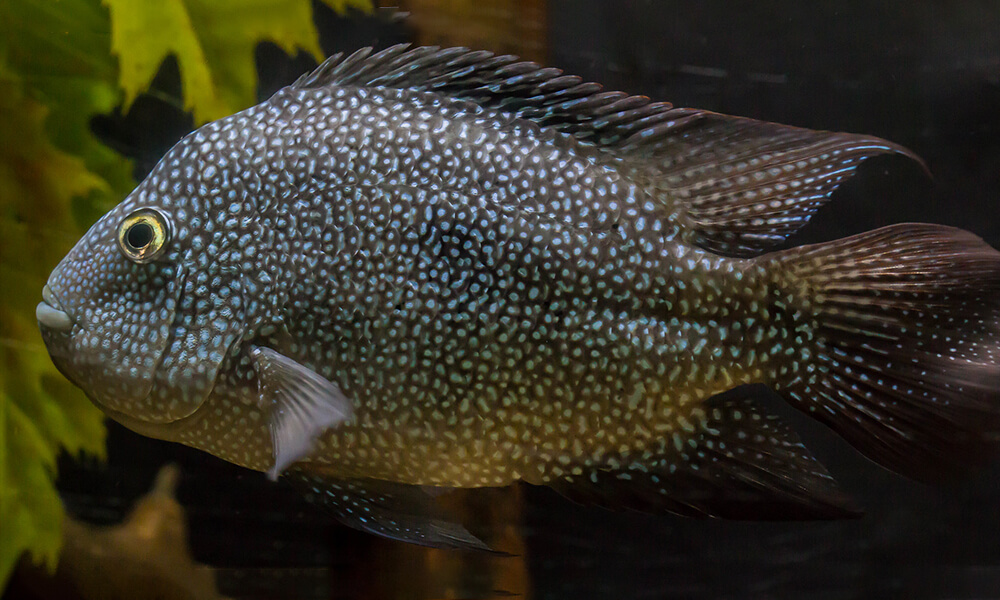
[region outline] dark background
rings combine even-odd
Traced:
[[[730,2],[548,0],[546,62],[608,86],[674,103],[807,127],[873,134],[906,145],[924,158],[934,179],[904,157],[870,159],[790,244],[836,238],[894,222],[925,221],[963,226],[1000,248],[1000,1],[954,1]],[[823,428],[774,399],[769,408],[791,421],[807,445],[867,512],[861,520],[829,523],[759,524],[694,521],[671,517],[613,513],[578,507],[545,489],[525,490],[524,534],[534,598],[614,598],[1000,598],[1000,464],[950,485],[932,488],[894,476],[869,463]],[[113,523],[147,487],[159,465],[178,461],[185,475],[179,493],[190,517],[193,552],[199,561],[219,567],[222,592],[239,597],[354,597],[360,593],[350,582],[369,566],[364,559],[375,543],[371,537],[338,527],[300,501],[290,489],[191,449],[140,437],[110,422],[108,464],[62,463],[60,486],[70,512],[90,521]],[[95,130],[136,161],[140,179],[192,124],[177,107],[161,98],[143,97],[128,114],[96,120]],[[412,24],[388,11],[344,19],[317,5],[317,16],[327,53],[373,44],[383,47],[415,36]],[[262,99],[312,66],[308,58],[290,59],[266,44],[259,49]],[[167,64],[156,82],[166,97],[178,97],[176,65]]]

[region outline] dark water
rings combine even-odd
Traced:
[[[490,562],[521,560],[528,577],[512,580],[534,598],[816,598],[820,599],[947,598],[1000,598],[1000,463],[946,487],[928,487],[891,475],[863,459],[824,429],[775,400],[771,408],[792,422],[806,443],[867,512],[860,520],[829,523],[757,524],[700,521],[607,512],[576,506],[544,489],[526,488],[515,500],[523,509],[523,558],[470,558],[448,573],[459,582],[439,585],[412,577],[429,562],[408,549],[339,527],[301,502],[290,489],[192,450],[143,438],[112,424],[107,466],[64,464],[61,486],[70,511],[93,522],[115,522],[164,462],[177,461],[185,473],[178,495],[188,511],[193,552],[198,561],[217,567],[220,592],[241,598],[482,597],[498,585],[489,579]],[[905,158],[872,159],[790,244],[832,239],[894,222],[927,221],[961,226],[1000,246],[1000,2],[862,1],[828,2],[624,2],[589,0],[549,0],[545,62],[615,88],[689,106],[808,127],[873,134],[901,143],[925,158],[934,180]],[[127,116],[98,120],[94,128],[137,161],[140,177],[192,123],[163,101],[145,98]],[[344,19],[318,8],[326,52],[372,44],[384,46],[416,35],[407,22],[382,16]],[[259,52],[263,96],[294,79],[311,65],[265,45]],[[176,69],[165,68],[158,85],[176,87]]]

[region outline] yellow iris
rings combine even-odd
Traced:
[[[143,208],[135,211],[123,219],[119,225],[117,238],[119,247],[125,256],[134,262],[141,264],[148,263],[163,253],[169,240],[170,232],[167,219],[158,211],[150,208]]]

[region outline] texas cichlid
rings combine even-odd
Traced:
[[[759,404],[760,382],[829,426],[873,461],[908,476],[933,480],[987,459],[1000,424],[1000,254],[968,232],[935,225],[896,225],[830,243],[773,251],[804,224],[867,156],[909,151],[874,137],[809,130],[652,102],[507,56],[477,50],[397,47],[336,56],[256,107],[201,127],[180,141],[124,201],[100,219],[51,273],[36,314],[55,365],[113,419],[146,436],[180,442],[246,467],[290,478],[351,527],[430,546],[486,547],[434,504],[435,488],[503,486],[519,481],[550,486],[580,502],[700,516],[766,519],[837,518],[855,511],[846,496],[790,429]]]

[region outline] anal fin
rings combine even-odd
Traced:
[[[776,416],[767,414],[751,399],[752,389],[746,386],[711,398],[704,403],[704,418],[695,424],[695,432],[675,432],[660,449],[621,459],[620,466],[591,467],[579,476],[549,484],[562,494],[579,503],[602,506],[613,510],[630,509],[654,513],[667,512],[693,517],[750,520],[818,520],[855,517],[860,514],[823,466],[810,454],[793,431]]]
[[[313,469],[294,467],[284,474],[304,494],[307,500],[324,508],[343,524],[356,529],[391,539],[428,547],[476,550],[490,552],[494,551],[445,512],[425,486],[408,485],[373,479],[344,479],[332,477]]]

